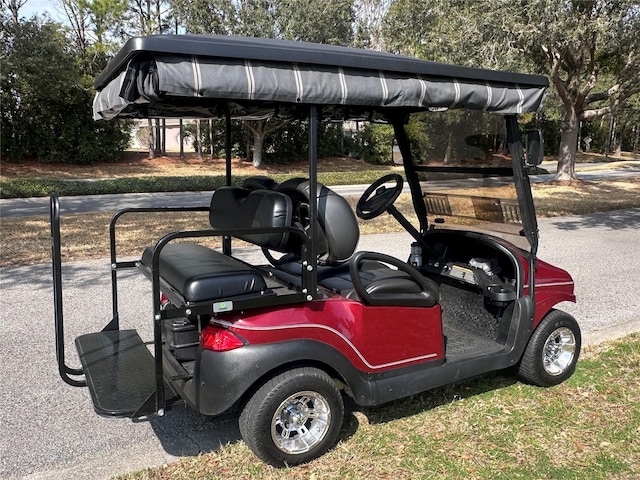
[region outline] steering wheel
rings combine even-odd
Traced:
[[[371,219],[375,218],[388,210],[398,197],[402,191],[403,187],[403,178],[398,174],[393,173],[381,177],[368,187],[357,202],[356,211],[357,216],[362,219]],[[395,186],[388,188],[383,184],[395,181]]]

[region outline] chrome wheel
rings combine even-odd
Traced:
[[[543,357],[543,367],[546,373],[552,376],[558,376],[565,372],[568,367],[573,364],[576,348],[576,339],[572,331],[566,327],[560,327],[553,331],[546,341],[544,345],[542,353]]]
[[[274,443],[282,452],[289,454],[299,454],[307,452],[319,444],[325,437],[331,424],[331,411],[329,403],[325,397],[317,392],[309,391],[302,391],[292,395],[282,402],[276,410],[271,423],[271,436]]]
[[[517,370],[521,379],[531,384],[543,387],[547,387],[560,384],[571,376],[575,370],[581,347],[581,334],[579,326],[572,316],[563,311],[552,309],[541,321],[529,340]]]

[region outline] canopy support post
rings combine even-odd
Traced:
[[[307,257],[307,265],[303,272],[304,276],[304,280],[303,284],[306,288],[307,299],[311,300],[316,297],[317,291],[317,248],[316,239],[317,231],[318,199],[317,176],[318,153],[317,149],[318,135],[318,110],[316,105],[310,105],[309,110],[308,157],[309,155],[309,197],[310,203],[309,207],[310,225],[309,233],[310,237],[310,248]]]
[[[404,127],[404,121],[395,118],[392,122],[397,143],[401,153],[407,181],[411,191],[414,208],[418,217],[420,228],[420,233],[426,232],[428,228],[428,224],[427,213],[422,191],[420,185],[419,179],[414,166],[410,144],[410,141]]]
[[[232,158],[231,145],[232,140],[231,135],[231,114],[227,104],[225,111],[225,150],[226,180],[225,184],[230,187],[232,180],[231,171],[232,167],[231,162]],[[224,254],[230,256],[231,254],[231,237],[225,235],[222,239],[222,249]]]

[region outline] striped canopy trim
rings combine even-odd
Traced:
[[[137,56],[130,60],[126,68],[97,93],[94,103],[94,119],[111,119],[116,117],[139,118],[151,116],[170,117],[213,117],[228,111],[236,118],[264,118],[271,115],[289,116],[301,114],[300,106],[313,104],[332,107],[324,110],[336,119],[357,118],[384,120],[389,112],[396,109],[422,110],[467,109],[507,114],[518,114],[536,111],[542,102],[545,90],[544,86],[461,79],[442,76],[360,69],[336,66],[183,55],[158,54]]]

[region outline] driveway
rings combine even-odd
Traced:
[[[0,357],[3,375],[0,415],[0,479],[102,479],[117,474],[174,461],[178,457],[216,450],[220,445],[240,440],[239,433],[234,419],[205,419],[187,410],[170,411],[165,417],[136,422],[125,419],[109,419],[96,416],[87,389],[69,387],[58,378],[54,343],[53,310],[50,265],[0,268],[0,281],[3,297],[0,313],[1,334]],[[540,257],[570,271],[575,278],[578,305],[565,304],[561,307],[573,314],[581,325],[586,343],[592,343],[640,330],[640,298],[637,294],[637,273],[640,269],[640,208],[588,215],[544,219],[540,222],[541,238]],[[67,327],[68,363],[77,366],[73,338],[80,334],[101,329],[111,317],[109,267],[106,260],[70,263],[63,266],[65,320]],[[121,276],[121,322],[124,328],[137,328],[145,339],[151,339],[151,321],[150,283],[139,274],[132,271]],[[360,249],[384,251],[406,259],[411,240],[406,233],[363,236]]]

